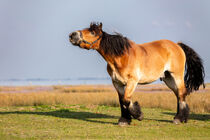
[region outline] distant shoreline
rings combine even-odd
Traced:
[[[44,86],[61,85],[111,85],[112,83],[111,79],[108,77],[104,77],[98,78],[92,77],[85,77],[81,78],[75,78],[57,79],[49,79],[39,78],[21,79],[12,79],[0,80],[0,86]],[[156,81],[150,84],[159,84],[164,83],[159,80]],[[205,83],[210,83],[210,78],[206,78]]]
[[[37,78],[31,79],[33,78],[27,79],[12,79],[0,80],[0,86],[30,86],[35,85],[40,86],[61,85],[98,85],[96,84],[103,85],[107,85],[112,84],[111,79],[107,77],[108,78],[87,78],[83,77],[85,78],[75,78],[69,79],[71,78],[65,79],[47,79]]]

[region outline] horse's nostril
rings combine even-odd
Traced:
[[[73,37],[77,35],[77,34],[78,33],[74,32],[70,34],[69,37],[70,38],[72,39]]]

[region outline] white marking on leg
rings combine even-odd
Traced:
[[[131,100],[129,106],[129,109],[132,109],[133,108],[133,104]]]
[[[123,104],[123,106],[126,110],[126,105]]]
[[[186,109],[186,102],[185,101],[181,101],[179,102],[180,106],[179,106],[182,111],[185,107]]]

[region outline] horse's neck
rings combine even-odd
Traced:
[[[111,68],[112,70],[116,70],[124,65],[125,65],[126,61],[127,62],[129,55],[127,53],[121,56],[106,55],[102,50],[98,50],[98,51],[108,64]]]
[[[101,49],[97,50],[99,53],[104,59],[108,64],[114,64],[115,58],[114,57],[110,55],[106,55],[103,50],[99,50]]]

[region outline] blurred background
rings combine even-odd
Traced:
[[[131,0],[127,1],[123,0],[59,0],[0,0],[0,85],[37,85],[66,84],[110,84],[111,81],[106,71],[106,63],[96,51],[91,50],[89,51],[80,49],[70,44],[68,38],[69,33],[76,30],[88,27],[91,21],[103,22],[103,30],[109,33],[117,32],[121,33],[137,43],[142,43],[162,39],[168,39],[175,42],[182,41],[194,49],[203,58],[206,74],[206,82],[210,82],[210,61],[209,57],[210,47],[210,0],[204,0],[200,1],[196,0],[178,0],[174,1],[162,0]]]

